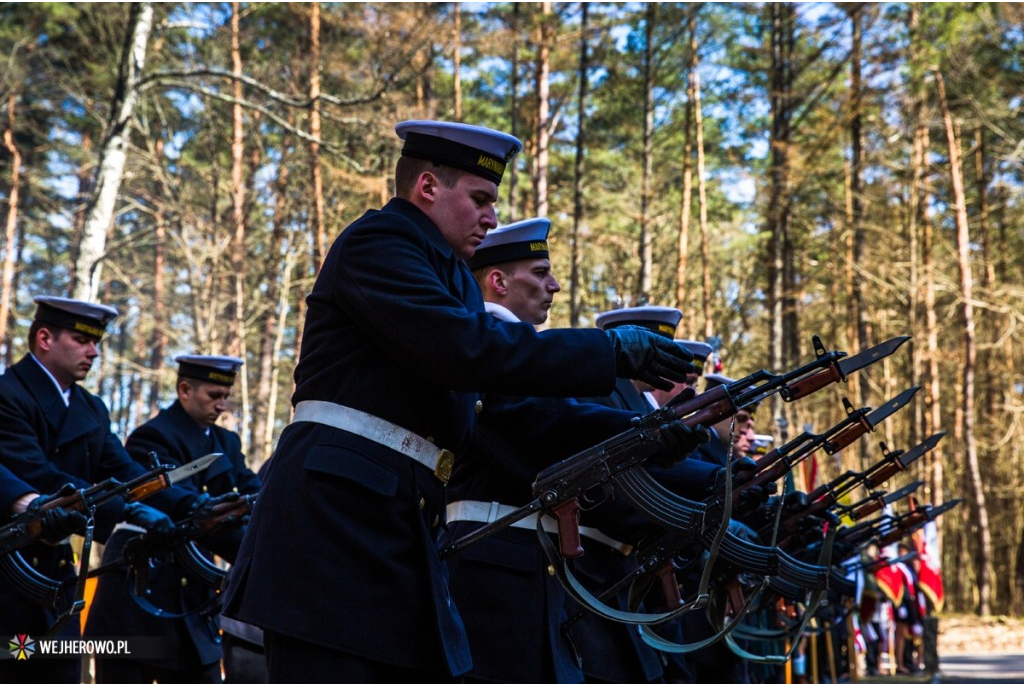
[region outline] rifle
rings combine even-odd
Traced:
[[[184,571],[209,589],[218,590],[222,587],[226,572],[209,559],[198,547],[195,541],[216,530],[231,518],[239,518],[250,514],[257,498],[255,493],[214,505],[209,515],[202,517],[192,516],[176,523],[172,532],[153,536],[143,533],[130,539],[125,545],[120,558],[105,563],[89,572],[90,577],[127,567],[131,569],[134,580],[133,599],[150,614],[161,617],[176,618],[195,612],[173,613],[155,606],[148,599],[150,560],[156,558],[173,559]]]
[[[837,509],[841,516],[846,516],[855,521],[861,520],[867,516],[881,510],[887,505],[914,493],[925,481],[918,480],[891,493],[874,492],[865,498],[846,507],[841,507]]]
[[[908,451],[901,450],[893,452],[887,450],[884,441],[881,445],[883,452],[883,459],[862,473],[848,471],[828,483],[824,484],[807,495],[810,504],[802,510],[792,513],[782,524],[783,529],[790,532],[796,529],[798,523],[803,517],[816,515],[835,504],[844,496],[850,493],[861,483],[870,488],[879,486],[895,474],[906,470],[909,465],[935,447],[946,433],[940,431]],[[866,503],[856,518],[860,518],[882,507]],[[896,496],[892,501],[901,498]],[[903,495],[910,494],[911,490]]]
[[[786,402],[802,398],[834,382],[845,381],[849,374],[891,354],[910,337],[904,336],[894,338],[845,360],[846,353],[837,351],[826,352],[818,336],[812,336],[817,359],[790,372],[777,375],[763,370],[695,396],[689,391],[682,392],[662,407],[636,420],[630,429],[547,468],[539,473],[533,485],[534,500],[501,518],[466,535],[441,550],[441,557],[447,557],[473,543],[537,512],[554,515],[558,522],[560,553],[565,558],[575,558],[583,554],[579,532],[580,498],[593,489],[616,482],[657,452],[657,438],[661,426],[678,419],[689,427],[708,426],[734,415],[740,409],[779,392]],[[677,512],[682,518],[684,527],[703,526],[703,511],[692,502],[679,498]]]
[[[68,493],[50,498],[40,507],[28,510],[16,516],[12,522],[0,528],[0,574],[13,586],[35,603],[47,606],[56,606],[62,584],[41,574],[25,561],[18,550],[38,538],[42,531],[41,519],[45,511],[58,507],[82,512],[91,520],[85,531],[86,543],[83,547],[82,562],[83,571],[87,571],[93,530],[91,519],[96,508],[118,497],[130,503],[143,499],[207,469],[223,453],[211,453],[183,466],[159,465],[125,483],[112,477],[87,488],[74,489],[67,486],[60,491]],[[66,616],[77,614],[85,605],[80,592]],[[84,590],[84,572],[79,581],[80,590]]]
[[[751,478],[738,486],[740,492],[747,487],[760,486],[768,482],[777,480],[783,476],[797,464],[818,449],[823,448],[827,454],[834,454],[867,433],[872,432],[879,423],[907,404],[914,395],[921,389],[915,385],[873,411],[867,407],[855,410],[847,399],[843,397],[843,403],[847,413],[847,417],[823,433],[818,435],[808,432],[804,432],[792,441],[770,452],[756,462],[756,469],[751,472]]]
[[[958,498],[944,503],[938,506],[927,506],[899,515],[884,515],[876,519],[865,521],[848,528],[841,528],[838,534],[839,542],[849,549],[862,549],[873,542],[881,547],[898,541],[906,534],[913,531],[958,505],[962,500]]]

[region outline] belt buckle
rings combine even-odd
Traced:
[[[446,485],[451,477],[455,456],[449,449],[441,449],[438,455],[436,464],[434,470],[434,474],[436,478]]]

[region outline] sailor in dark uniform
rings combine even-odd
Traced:
[[[112,307],[59,297],[36,297],[37,309],[29,333],[29,354],[0,375],[0,463],[40,493],[55,493],[68,483],[82,489],[111,476],[125,482],[144,473],[145,469],[129,457],[119,439],[112,433],[109,411],[103,402],[77,384],[85,379],[98,353],[98,345],[108,323],[118,314]],[[71,604],[76,581],[74,554],[68,544],[51,545],[37,542],[21,550],[23,557],[40,573],[64,584],[57,608],[35,605],[5,580],[0,580],[0,634],[42,636]],[[123,519],[157,535],[169,531],[172,522],[166,514],[140,502],[128,504],[118,498],[98,508],[95,514],[95,537],[104,542],[116,522]],[[7,660],[0,663],[0,681],[80,682],[80,659],[34,659],[23,662]],[[174,486],[146,500],[169,512],[179,505],[189,505],[195,495]],[[74,617],[58,632],[59,637],[79,637],[79,619]]]
[[[101,638],[128,635],[160,637],[168,658],[140,660],[96,657],[96,681],[100,683],[121,682],[221,682],[222,647],[214,592],[173,561],[158,565],[149,572],[149,592],[141,604],[132,598],[132,577],[127,569],[101,574],[85,631],[87,637]],[[182,355],[175,359],[179,366],[176,387],[177,399],[152,419],[138,427],[126,440],[126,449],[137,462],[148,463],[153,453],[161,463],[181,466],[212,452],[224,454],[204,472],[182,484],[193,492],[216,496],[237,493],[243,495],[256,494],[260,480],[246,465],[238,434],[215,423],[227,408],[235,379],[244,360],[229,356]],[[241,525],[225,526],[195,541],[205,554],[215,553],[229,562],[235,559],[242,536]],[[114,533],[104,551],[104,563],[121,558],[125,544],[139,533],[124,526]],[[165,610],[170,616],[154,616],[153,609]]]
[[[725,468],[731,457],[735,471],[738,460],[750,461],[747,457],[753,435],[753,414],[755,407],[745,407],[732,417],[728,417],[709,427],[711,439],[693,452],[692,458]],[[720,641],[704,649],[695,651],[688,656],[687,663],[691,670],[694,683],[732,682],[737,683],[750,682],[748,663],[732,652],[724,642]],[[712,636],[715,632],[704,612],[690,612],[682,617],[683,634],[687,642],[697,642]],[[757,537],[756,533],[740,521],[734,518],[730,523],[730,531],[743,538],[763,544]],[[705,391],[733,382],[733,378],[718,373],[704,374]],[[684,585],[696,587],[696,579],[692,577]],[[755,495],[751,490],[746,495]]]
[[[611,622],[586,612],[574,602],[570,601],[570,619],[567,630],[582,657],[587,682],[660,682],[664,679],[666,659],[662,654],[643,642],[635,626]],[[611,330],[623,326],[641,326],[671,342],[683,313],[678,308],[655,306],[642,306],[602,312],[596,318],[596,323],[602,330]],[[608,587],[636,569],[635,559],[612,549],[599,547],[575,561],[576,570],[596,588]],[[635,544],[645,532],[628,506],[612,501],[600,505],[591,515],[591,523],[598,523],[597,516],[601,515],[602,531],[611,537]],[[591,397],[580,400],[645,414],[649,413],[658,405],[645,394],[655,388],[626,379],[618,379],[612,393],[602,397]],[[628,610],[627,590],[615,597],[614,607],[624,611]]]
[[[461,675],[471,668],[469,646],[434,542],[444,520],[445,483],[471,432],[481,391],[529,395],[570,396],[609,393],[616,375],[674,379],[690,370],[689,356],[670,349],[645,331],[550,330],[539,333],[526,323],[499,322],[485,312],[480,292],[464,262],[497,224],[494,206],[502,173],[522,145],[515,137],[478,126],[414,120],[395,127],[404,144],[396,169],[396,196],[382,210],[371,210],[343,231],[330,250],[310,296],[296,379],[294,422],[283,431],[227,589],[224,614],[263,628],[271,680],[433,682]]]
[[[465,678],[474,682],[583,682],[579,659],[560,628],[566,619],[566,597],[538,542],[535,514],[458,552],[448,560],[452,594],[462,614],[473,655],[474,669]],[[448,530],[442,543],[454,541],[533,499],[531,485],[538,471],[578,451],[628,429],[637,413],[578,403],[569,398],[520,398],[489,395],[464,458],[457,460],[449,485]],[[468,263],[480,285],[486,310],[502,321],[544,324],[559,285],[550,268],[547,237],[551,221],[536,217],[491,230]],[[623,546],[591,528],[581,529],[587,547],[595,545]],[[556,530],[554,519],[544,518],[552,531]]]

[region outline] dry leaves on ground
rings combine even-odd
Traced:
[[[939,638],[938,649],[940,655],[1012,652],[1019,653],[1024,652],[1024,619],[1002,616],[997,616],[985,618],[967,615],[941,615],[939,621]]]

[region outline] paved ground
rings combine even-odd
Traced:
[[[958,654],[941,657],[939,673],[933,676],[923,674],[911,676],[865,676],[859,681],[865,683],[891,683],[907,685],[913,685],[925,683],[949,684],[964,683],[991,683],[995,684],[1024,683],[1024,644],[1020,652],[1005,653]]]
[[[1024,683],[1024,645],[1021,645],[1021,652],[1011,654],[999,653],[990,653],[971,655],[966,654],[946,656],[940,660],[940,679],[936,682],[947,683]]]

